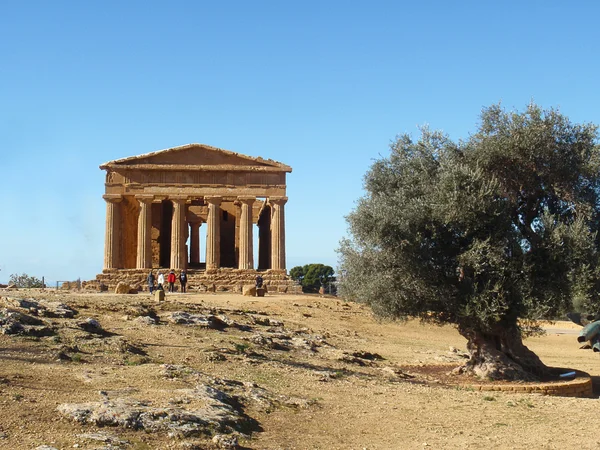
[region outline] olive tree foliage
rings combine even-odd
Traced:
[[[380,316],[398,319],[413,317],[439,324],[452,323],[466,339],[472,357],[466,367],[481,375],[497,378],[527,378],[530,373],[542,374],[546,367],[521,343],[527,325],[544,318],[554,318],[573,309],[600,312],[599,289],[598,226],[600,219],[600,156],[597,127],[591,124],[574,124],[557,110],[544,110],[532,103],[524,112],[507,112],[499,104],[483,109],[478,129],[466,141],[454,142],[443,133],[423,128],[417,141],[404,134],[392,142],[390,155],[375,161],[365,176],[365,194],[347,218],[351,238],[342,241],[339,250],[341,267],[347,271],[338,289],[345,298],[367,303]]]
[[[44,287],[41,279],[34,276],[31,276],[27,274],[23,273],[24,274],[10,274],[9,284],[21,288],[40,288]]]

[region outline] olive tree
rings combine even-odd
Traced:
[[[455,142],[442,133],[424,128],[416,141],[406,134],[392,142],[390,155],[373,162],[364,179],[365,194],[347,218],[350,237],[340,243],[340,266],[347,272],[340,285],[340,293],[347,298],[369,304],[377,315],[394,319],[417,318],[430,323],[453,324],[466,339],[471,359],[460,370],[496,379],[535,379],[548,373],[548,368],[523,343],[522,338],[539,329],[536,320],[556,317],[574,308],[597,311],[600,304],[598,296],[598,225],[600,217],[600,151],[596,126],[592,124],[574,124],[557,110],[544,110],[532,103],[524,112],[509,112],[496,105],[483,109],[478,129],[465,141]]]

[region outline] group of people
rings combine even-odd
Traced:
[[[181,285],[181,292],[186,293],[187,276],[185,271],[181,271],[178,277],[172,269],[167,275],[166,280],[168,284],[168,288],[169,292],[174,292],[175,288],[175,284],[178,278]],[[165,290],[165,275],[160,271],[158,271],[156,279],[152,271],[150,271],[147,279],[149,291],[152,294],[154,290]],[[155,286],[155,280],[157,284],[155,288]]]

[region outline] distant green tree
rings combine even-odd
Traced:
[[[36,277],[28,275],[24,273],[22,274],[10,274],[9,284],[13,284],[20,288],[39,288],[43,287],[42,280]]]
[[[598,129],[594,124],[575,124],[556,110],[544,110],[531,103],[525,112],[507,112],[497,104],[483,110],[479,127],[466,141],[454,142],[442,133],[423,129],[418,142],[406,135],[400,136],[391,146],[391,155],[375,162],[365,176],[365,195],[348,217],[351,239],[342,240],[340,251],[341,265],[347,272],[340,285],[340,293],[348,299],[368,303],[377,315],[401,319],[412,317],[439,324],[454,324],[467,341],[470,358],[462,370],[486,377],[501,379],[535,379],[548,373],[548,368],[522,343],[522,338],[535,329],[536,320],[556,317],[576,308],[596,312],[600,309],[600,152]]]
[[[290,270],[290,277],[301,284],[304,293],[317,292],[320,287],[334,280],[334,270],[332,267],[322,264],[316,263],[318,264],[308,264],[304,266],[296,266]]]
[[[291,269],[289,274],[292,279],[302,284],[302,281],[305,275],[304,268],[303,266],[296,266]]]

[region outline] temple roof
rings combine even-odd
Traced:
[[[261,170],[283,172],[292,172],[291,167],[273,160],[249,156],[203,144],[193,143],[185,145],[166,149],[135,156],[110,161],[100,165],[100,169],[106,170],[123,168],[124,169],[169,170]]]

